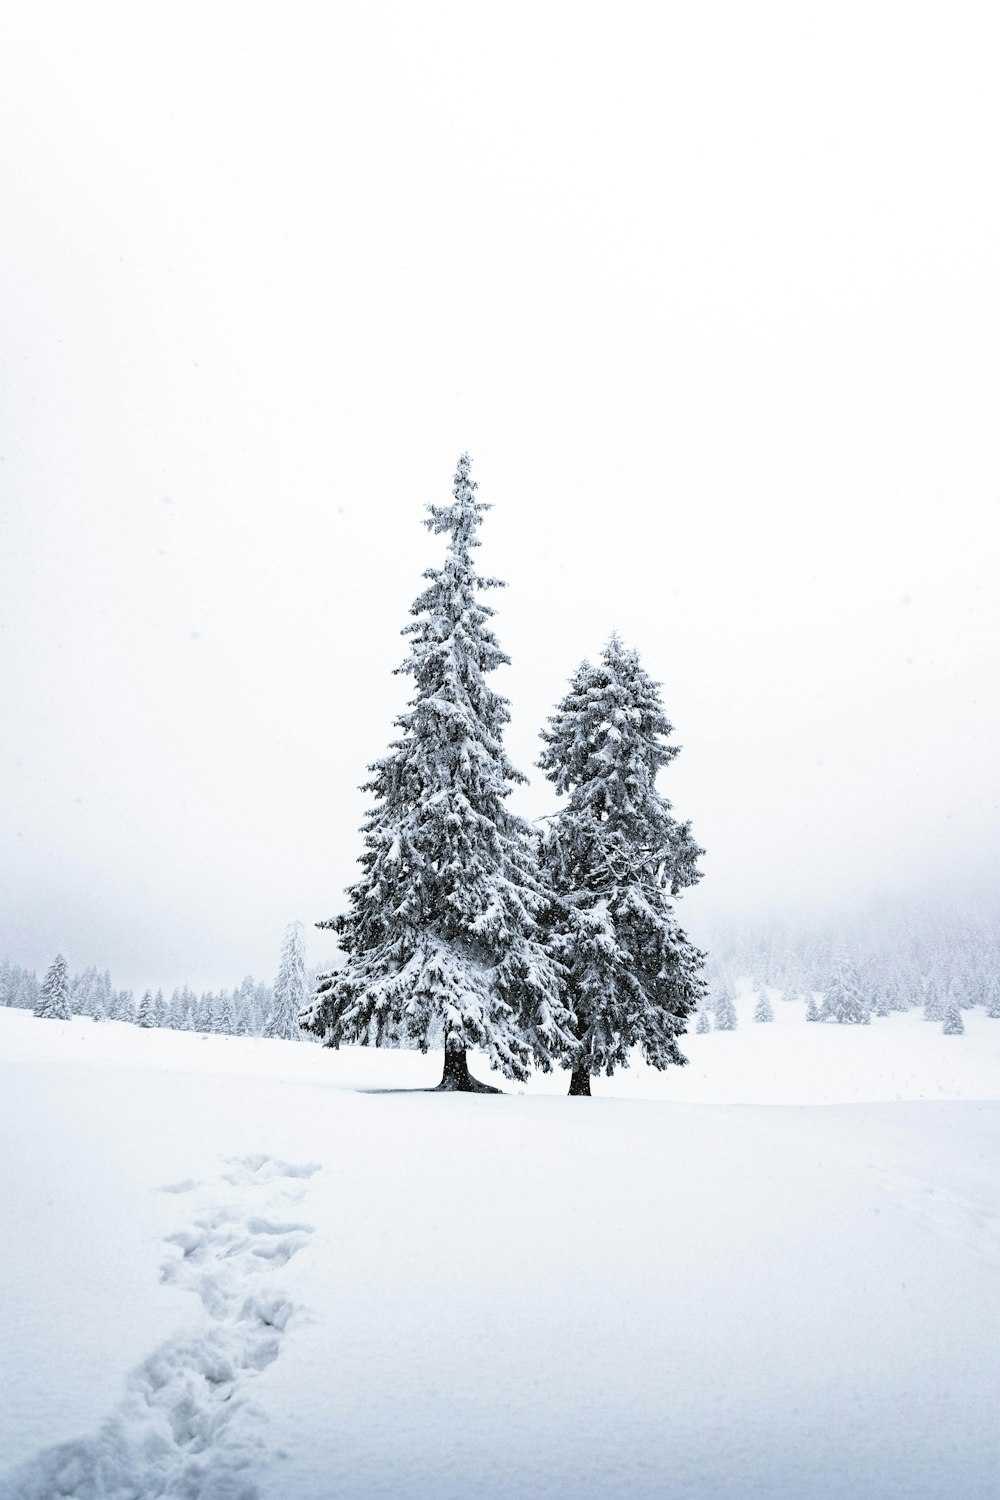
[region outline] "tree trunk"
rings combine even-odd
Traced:
[[[580,1096],[591,1097],[590,1076],[589,1070],[585,1065],[581,1065],[572,1071],[568,1096]]]
[[[434,1091],[500,1094],[501,1090],[476,1079],[469,1073],[466,1048],[445,1047],[443,1075],[441,1081]]]

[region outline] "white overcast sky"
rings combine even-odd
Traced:
[[[118,983],[211,986],[274,972],[284,924],[335,914],[355,870],[365,765],[384,751],[406,692],[400,627],[441,542],[422,531],[423,505],[448,500],[457,454],[468,447],[483,497],[494,502],[479,559],[511,585],[499,600],[514,762],[530,771],[540,726],[576,665],[616,628],[660,681],[683,752],[662,783],[709,852],[682,909],[696,938],[718,921],[837,909],[922,887],[975,891],[999,866],[1000,652],[1000,25],[995,4],[211,4],[7,2],[0,39],[0,459],[0,956],[43,967],[61,947],[74,968],[109,965]],[[533,817],[555,806],[537,770],[517,805]]]

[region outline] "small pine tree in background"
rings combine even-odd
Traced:
[[[143,994],[138,1006],[136,1017],[136,1024],[140,1027],[146,1029],[152,1028],[155,1024],[154,1013],[154,1002],[152,992],[147,989]]]
[[[957,999],[950,997],[946,1005],[942,1025],[943,1035],[959,1035],[964,1033],[965,1029],[960,1006]]]
[[[286,1039],[300,1038],[299,1014],[305,1007],[307,999],[305,978],[304,933],[302,922],[295,920],[287,927],[284,939],[279,969],[274,985],[271,1011],[267,1018],[265,1034],[270,1037]]]
[[[216,1013],[216,1027],[219,1033],[233,1035],[236,1031],[236,1016],[235,1007],[236,991],[231,995],[226,991],[221,991]]]
[[[760,1023],[773,1022],[774,1018],[774,1013],[772,1004],[766,989],[762,988],[753,1013],[753,1020]]]
[[[734,992],[731,984],[727,982],[723,985],[715,1004],[715,1029],[721,1031],[729,1031],[737,1029],[737,1017]]]
[[[870,1012],[855,968],[844,954],[839,954],[835,962],[833,972],[824,993],[824,1002],[819,1014],[821,1022],[831,1018],[842,1024],[870,1024]]]
[[[165,1028],[169,1023],[169,1009],[162,990],[158,989],[154,1001],[153,1011],[154,1017],[154,1025],[158,1028]]]
[[[45,976],[34,1012],[36,1017],[67,1020],[71,1018],[70,995],[70,986],[66,959],[60,953],[54,960]]]
[[[944,1003],[940,989],[934,977],[932,975],[927,982],[923,1012],[924,1019],[928,1021],[939,1022],[944,1019]]]
[[[807,996],[806,1013],[805,1019],[810,1022],[818,1022],[821,1018],[814,993],[810,991]]]
[[[986,1013],[989,1018],[1000,1019],[1000,975],[993,975],[991,979],[987,981],[986,996]]]
[[[245,1036],[253,1033],[256,986],[252,976],[247,975],[242,982],[238,992],[234,992],[235,1034]]]
[[[72,1015],[91,1014],[93,1006],[93,988],[97,980],[97,971],[95,966],[90,966],[81,973],[73,977],[70,982],[70,1006]]]
[[[695,1028],[696,1034],[706,1034],[712,1030],[711,1020],[707,1008],[703,1007],[699,1010],[698,1019]]]
[[[134,1024],[136,1017],[136,1011],[134,997],[131,991],[121,990],[115,995],[112,1012],[114,1019]]]
[[[94,1022],[102,1022],[108,1019],[107,1014],[102,996],[98,993],[92,1004],[91,1017]]]

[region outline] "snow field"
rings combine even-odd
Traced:
[[[753,1026],[741,993],[739,1030],[684,1039],[692,1066],[660,1075],[637,1069],[597,1083],[592,1101],[553,1097],[565,1079],[543,1079],[504,1099],[352,1091],[435,1082],[439,1058],[165,1032],[0,1013],[0,1125],[6,1143],[0,1277],[8,1335],[0,1344],[2,1498],[200,1496],[213,1500],[324,1500],[334,1496],[672,1496],[684,1500],[995,1497],[1000,1460],[995,1414],[1000,1365],[999,1023],[967,1011],[965,1037],[948,1038],[913,1014],[854,1028],[806,1025],[803,1006],[774,1000],[776,1022]],[[787,1101],[782,1108],[743,1103],[767,1057]],[[790,1107],[812,1088],[835,1104]]]

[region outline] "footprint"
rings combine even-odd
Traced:
[[[244,1217],[232,1203],[215,1203],[191,1224],[170,1234],[165,1241],[181,1252],[163,1264],[160,1280],[195,1293],[212,1322],[203,1330],[168,1339],[128,1376],[121,1404],[95,1436],[45,1450],[11,1474],[2,1492],[14,1500],[98,1500],[107,1496],[139,1496],[146,1500],[210,1494],[228,1500],[258,1500],[258,1488],[250,1476],[265,1454],[251,1394],[254,1381],[275,1361],[297,1306],[271,1281],[272,1274],[308,1244],[313,1226],[257,1214]],[[280,1179],[307,1179],[320,1169],[317,1164],[294,1165],[261,1154],[231,1160],[222,1181],[239,1188],[270,1184],[288,1198]],[[192,1178],[158,1190],[181,1195],[199,1186]]]
[[[252,1254],[260,1260],[265,1260],[274,1266],[284,1265],[309,1242],[303,1237],[299,1236],[282,1239],[274,1239],[253,1247]]]
[[[224,1180],[235,1186],[271,1182],[278,1178],[298,1179],[311,1177],[322,1168],[318,1163],[295,1164],[260,1154],[229,1158],[227,1163],[235,1170],[222,1175]]]
[[[312,1225],[295,1222],[275,1222],[263,1218],[255,1217],[247,1220],[247,1229],[253,1234],[280,1235],[298,1232],[310,1233],[314,1230]]]

